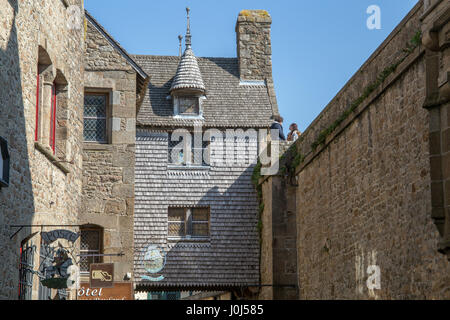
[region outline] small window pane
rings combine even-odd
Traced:
[[[174,237],[180,237],[184,238],[188,236],[195,237],[208,237],[209,235],[210,210],[208,206],[203,208],[169,208],[168,217],[168,235]]]
[[[97,95],[85,94],[84,101],[84,140],[90,142],[94,142],[107,143],[107,95]]]
[[[84,102],[84,116],[87,117],[106,117],[106,96],[104,95],[85,95]]]
[[[192,235],[195,236],[209,236],[209,228],[208,223],[193,223],[192,226]]]
[[[169,222],[168,227],[168,235],[170,236],[181,237],[185,236],[185,225],[183,221],[183,223],[179,223]]]
[[[80,260],[80,271],[84,273],[89,272],[90,270],[90,265],[92,264],[99,263],[101,262],[100,257],[96,256],[91,256],[93,257],[81,257]],[[91,252],[89,253],[85,253],[88,254],[95,254]]]
[[[209,219],[209,212],[208,208],[194,208],[192,213],[192,217],[193,221],[208,221]]]
[[[101,238],[101,230],[88,229],[84,230],[81,230],[80,245],[80,254],[100,254],[101,246],[101,242],[100,244]],[[80,258],[80,272],[89,272],[90,264],[93,263],[97,263],[101,261],[100,256],[88,257],[85,256]]]
[[[106,119],[84,119],[84,140],[86,141],[90,141],[105,142],[106,140]]]
[[[179,98],[178,99],[179,109],[179,113],[183,115],[198,115],[199,113],[199,99],[196,97],[181,97]]]
[[[169,208],[169,221],[174,221],[181,222],[185,220],[185,209],[183,208]]]

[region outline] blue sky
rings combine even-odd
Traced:
[[[266,9],[272,17],[272,42],[273,74],[280,113],[285,119],[285,132],[290,123],[297,122],[301,131],[306,128],[359,68],[417,2],[417,0],[279,0],[229,0],[225,1],[207,0],[167,0],[163,1],[133,0],[124,1],[114,0],[85,0],[85,7],[130,54],[178,55],[178,34],[184,35],[186,29],[185,6],[191,7],[191,24],[193,48],[196,55],[203,57],[236,57],[235,23],[238,13],[244,9]],[[378,5],[381,10],[381,30],[369,30],[365,24],[369,16],[366,11],[370,5]]]

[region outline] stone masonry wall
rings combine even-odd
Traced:
[[[450,299],[450,265],[446,256],[438,252],[441,237],[432,218],[432,204],[430,156],[430,116],[424,105],[426,93],[425,47],[418,45],[409,55],[370,95],[314,149],[312,145],[322,130],[332,124],[378,75],[402,56],[402,51],[421,28],[422,2],[416,6],[329,104],[296,143],[297,151],[304,160],[293,170],[298,186],[296,191],[297,233],[297,262],[299,299]],[[371,273],[369,266],[378,266],[380,271],[380,289],[369,288],[366,283]]]
[[[237,55],[239,62],[239,72],[241,81],[265,81],[268,88],[268,92],[272,107],[273,114],[279,114],[276,96],[272,74],[272,58],[271,35],[271,29],[272,19],[268,12],[264,10],[242,10],[238,16],[236,26]]]
[[[273,243],[272,220],[272,210],[273,206],[272,203],[274,200],[272,190],[272,184],[271,179],[262,183],[262,193],[264,201],[264,210],[261,216],[261,220],[262,226],[261,233],[260,276],[261,284],[273,284],[274,271],[273,270]],[[273,300],[273,287],[269,286],[265,286],[260,289],[258,296],[258,299],[263,300]]]
[[[270,29],[272,20],[267,11],[261,10],[242,10],[239,14],[236,26],[237,46],[237,53],[239,60],[240,77],[244,80],[264,80],[267,78],[272,78],[272,69],[271,48]]]
[[[134,204],[135,129],[136,105],[136,72],[94,25],[88,21],[86,43],[87,51],[85,63],[85,92],[107,92],[109,100],[109,107],[108,127],[109,143],[105,144],[91,143],[83,143],[83,208],[80,215],[80,223],[97,225],[104,228],[103,241],[103,254],[115,254],[123,252],[126,256],[120,257],[103,258],[103,262],[115,262],[115,281],[122,281],[127,273],[133,273],[133,226]]]
[[[12,239],[9,237],[17,230],[7,227],[12,224],[38,225],[43,224],[72,224],[76,223],[81,197],[81,169],[82,107],[83,92],[82,88],[83,76],[82,62],[84,50],[82,23],[78,28],[70,28],[67,22],[74,21],[71,12],[63,1],[50,0],[28,1],[0,0],[0,135],[8,140],[11,159],[10,186],[0,190],[0,299],[18,299],[19,274],[18,269],[19,250],[21,241],[33,232],[41,231],[41,228],[25,228]],[[64,143],[58,140],[56,156],[35,142],[34,136],[36,123],[36,84],[39,47],[46,52],[51,66],[48,80],[53,81],[57,75],[63,75],[68,84],[66,97],[57,102],[65,105],[64,111],[58,119],[58,127],[64,126]],[[31,239],[36,248],[35,267],[39,266],[39,234]],[[37,299],[39,282],[34,275],[32,299]],[[83,5],[81,0],[72,0],[69,4],[75,5],[82,13]],[[64,163],[57,163],[61,160],[69,161]],[[65,150],[58,150],[63,145]],[[64,159],[56,157],[62,155]]]
[[[296,234],[296,205],[295,188],[287,181],[281,177],[272,177],[264,181],[262,185],[263,198],[268,200],[264,202],[264,210],[261,217],[262,221],[261,262],[261,282],[262,286],[259,293],[258,299],[265,300],[286,300],[298,298],[298,292]]]
[[[298,255],[300,299],[428,299],[449,298],[450,270],[446,257],[437,251],[439,234],[431,218],[430,173],[428,158],[428,114],[422,107],[423,89],[423,61],[419,61],[411,68],[307,166],[299,174],[299,187],[297,192],[298,238]],[[365,282],[368,278],[367,269],[369,265],[378,265],[381,271],[381,290],[368,290]]]
[[[425,59],[426,81],[425,89],[426,95],[424,106],[428,111],[430,116],[429,132],[432,212],[433,219],[442,237],[439,247],[439,251],[446,254],[450,259],[450,22],[450,2],[440,0],[425,1],[422,19],[422,41],[426,49]]]

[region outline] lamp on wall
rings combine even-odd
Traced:
[[[9,175],[10,159],[7,142],[4,138],[0,137],[0,189],[3,187],[8,187],[9,185]]]

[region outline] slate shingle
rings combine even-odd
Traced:
[[[238,286],[257,285],[259,281],[259,239],[257,226],[258,222],[258,204],[255,190],[250,181],[257,156],[257,140],[249,140],[248,150],[250,164],[235,165],[231,167],[226,164],[213,165],[210,170],[199,172],[190,170],[172,171],[167,168],[168,134],[155,133],[147,129],[141,129],[137,131],[136,146],[136,169],[134,231],[135,248],[138,253],[143,251],[148,244],[158,244],[167,254],[167,261],[162,273],[164,280],[156,282],[150,282],[142,279],[149,274],[144,268],[141,254],[135,255],[134,268],[137,285],[154,289],[161,286],[169,286],[173,288],[183,288],[225,286]],[[167,237],[167,214],[169,206],[194,207],[207,205],[210,209],[210,239],[206,242],[171,242]],[[222,142],[217,141],[211,145],[211,160],[216,163],[222,156],[214,151],[222,147]],[[158,153],[162,157],[154,157]]]
[[[239,77],[238,58],[197,58],[198,63],[206,91],[207,100],[203,100],[204,115],[205,119],[203,123],[204,127],[255,128],[265,128],[270,127],[273,111],[266,85],[241,84]],[[180,61],[180,57],[172,56],[133,55],[133,57],[151,78],[148,90],[137,117],[138,124],[155,127],[178,126],[191,126],[194,120],[178,119],[173,119],[173,105],[172,100],[168,98],[172,84]]]
[[[198,90],[202,92],[205,92],[205,87],[200,70],[198,64],[197,60],[191,48],[187,48],[183,55],[179,64],[177,70],[175,77],[172,83],[170,91],[182,89],[191,89]]]

